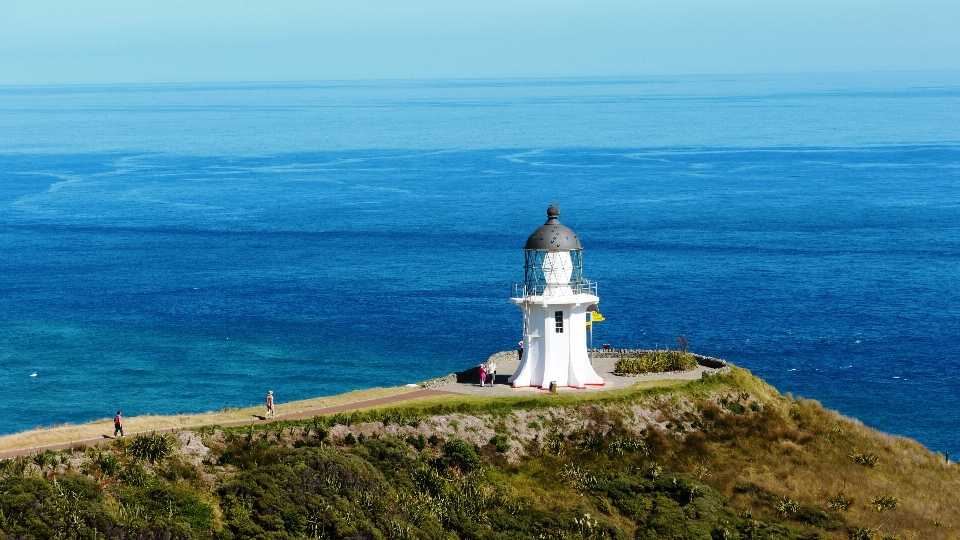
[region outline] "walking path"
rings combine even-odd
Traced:
[[[423,398],[450,395],[455,393],[433,389],[421,389],[408,392],[371,399],[340,404],[321,408],[277,415],[273,420],[290,420],[308,418],[318,415],[323,415],[384,405]],[[70,449],[82,445],[94,445],[108,439],[114,439],[109,435],[105,434],[99,437],[16,449],[0,452],[0,459],[6,459],[20,456],[36,454],[46,450],[57,451]],[[134,432],[130,436],[140,433],[171,433],[185,429],[194,429],[207,425],[211,425],[211,421],[199,424],[178,426],[176,427]],[[220,422],[215,424],[225,427],[241,426],[256,423],[257,419]],[[255,416],[255,418],[263,420],[263,416]],[[109,424],[108,433],[113,425]]]

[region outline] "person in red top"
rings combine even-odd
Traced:
[[[274,401],[273,394],[272,390],[269,390],[266,399],[266,410],[265,419],[268,417],[274,418],[275,416]]]
[[[121,411],[118,410],[114,419],[115,430],[114,433],[114,437],[116,437],[119,431],[120,436],[124,436],[122,425],[122,420]]]

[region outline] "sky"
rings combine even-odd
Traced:
[[[377,79],[542,77],[637,77],[658,75],[960,70],[960,0],[636,0],[632,1],[414,0],[399,1],[205,0],[0,0],[0,85],[282,81]]]

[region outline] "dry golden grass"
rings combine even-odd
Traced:
[[[140,432],[147,432],[156,430],[194,427],[243,421],[255,422],[258,415],[264,415],[264,406],[259,406],[187,415],[147,415],[124,418],[124,431],[127,436]],[[48,428],[42,428],[0,437],[0,451],[28,448],[100,438],[106,435],[112,436],[114,428],[112,417],[78,425],[65,425]],[[275,405],[278,416],[314,410],[334,406],[355,403],[414,391],[419,388],[404,387],[359,390],[335,396],[321,397]]]
[[[768,394],[763,400],[766,406],[778,412],[765,431],[754,425],[754,433],[729,442],[710,445],[711,469],[717,473],[710,479],[718,484],[736,507],[742,510],[756,505],[758,501],[748,494],[738,494],[734,486],[752,483],[779,497],[787,497],[809,506],[826,507],[828,499],[842,492],[855,502],[844,515],[849,523],[881,530],[881,534],[893,537],[953,540],[960,537],[960,466],[947,464],[943,456],[931,452],[915,441],[882,433],[834,411],[825,409],[816,401],[769,395],[769,385],[752,378],[738,380],[756,395]],[[900,508],[879,513],[869,502],[879,495],[891,495],[899,500]],[[848,456],[855,453],[872,453],[880,459],[872,468],[857,463]]]

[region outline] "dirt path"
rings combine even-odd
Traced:
[[[449,395],[457,395],[453,392],[429,389],[422,389],[409,392],[308,410],[276,415],[276,420],[290,420],[308,418],[318,415],[324,415],[385,405],[422,398]],[[94,445],[103,441],[114,439],[111,435],[105,434],[100,437],[14,449],[0,452],[0,459],[5,459],[27,455],[32,455],[47,450],[59,451],[69,449],[81,445]],[[127,438],[140,433],[171,433],[182,430],[198,428],[211,423],[203,423],[151,430],[145,430],[126,434]],[[238,420],[214,423],[224,427],[232,427],[262,423],[273,420],[265,420],[261,417],[255,416],[249,420]],[[108,432],[114,427],[110,423]]]

